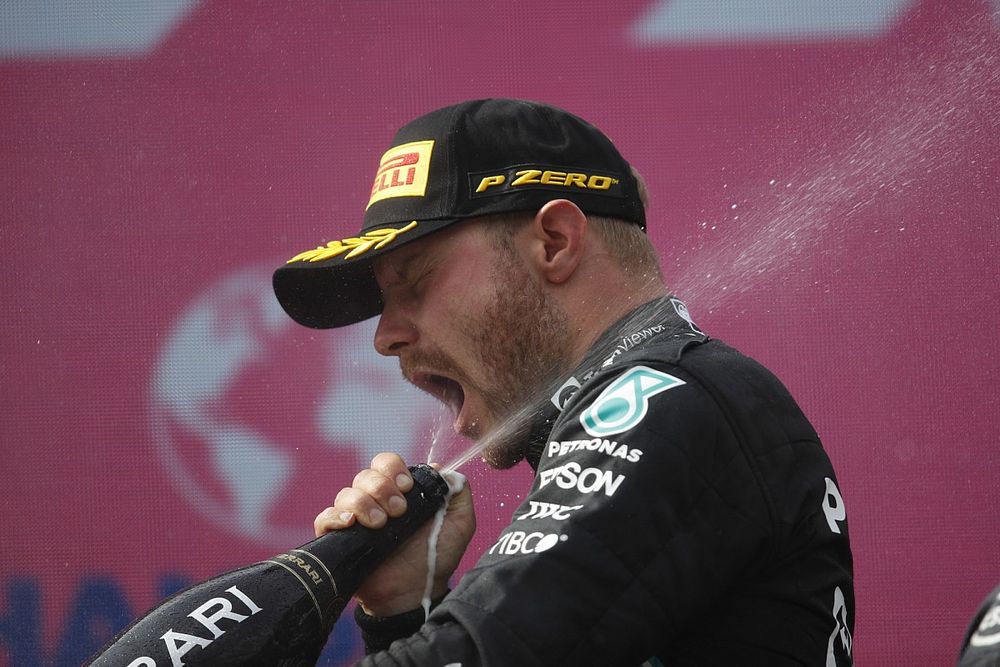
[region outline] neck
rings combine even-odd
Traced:
[[[581,276],[584,280],[574,281],[573,288],[563,295],[562,305],[572,324],[573,338],[570,342],[574,364],[579,363],[601,335],[616,322],[640,305],[661,297],[667,296],[668,292],[659,275],[647,276],[634,276],[615,268],[609,271],[603,271],[596,266],[591,276]]]

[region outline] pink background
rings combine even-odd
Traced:
[[[304,330],[283,317],[269,292],[269,271],[298,251],[356,232],[377,161],[398,125],[425,111],[470,97],[503,96],[544,100],[578,113],[602,128],[648,180],[653,196],[649,225],[669,279],[703,329],[756,357],[783,378],[819,430],[836,467],[847,506],[856,564],[856,658],[859,665],[952,665],[967,621],[1000,576],[998,267],[1000,187],[1000,3],[995,0],[887,0],[835,3],[799,0],[625,0],[607,3],[202,2],[177,0],[137,21],[155,35],[135,47],[125,43],[141,31],[111,9],[95,21],[91,43],[46,45],[51,23],[36,35],[10,21],[0,34],[0,240],[3,248],[0,434],[0,665],[77,665],[115,630],[178,585],[269,556],[310,538],[312,518],[372,453],[386,446],[423,460],[433,439],[439,460],[460,449],[438,407],[402,384],[393,363],[370,351],[371,324],[333,333]],[[500,474],[469,464],[481,521],[473,550],[488,549],[529,482],[526,467]],[[353,623],[340,623],[322,665],[348,664],[360,651]]]

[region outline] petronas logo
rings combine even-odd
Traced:
[[[611,383],[580,416],[581,424],[587,433],[595,437],[605,437],[621,433],[635,427],[644,419],[648,410],[648,402],[651,397],[686,383],[677,377],[643,366],[637,366],[628,370]]]

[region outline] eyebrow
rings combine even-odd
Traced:
[[[395,252],[403,253],[401,257],[399,256],[392,258],[386,257],[382,258],[384,262],[390,262],[389,267],[392,275],[400,279],[386,284],[393,284],[409,280],[407,274],[410,270],[413,264],[422,256],[421,252],[405,248],[400,248]],[[404,251],[409,250],[409,252]]]

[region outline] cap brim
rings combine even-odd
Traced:
[[[272,284],[276,297],[287,314],[298,323],[311,328],[324,329],[346,326],[379,315],[383,307],[381,292],[375,279],[373,267],[374,260],[387,253],[457,222],[456,217],[451,219],[418,221],[415,228],[384,243],[370,242],[362,252],[344,252],[332,257],[323,257],[329,252],[323,247],[302,254],[314,256],[289,262],[275,271],[272,278]],[[379,241],[369,233],[362,233],[361,240]]]
[[[372,260],[368,259],[353,264],[336,267],[312,266],[288,266],[277,269],[273,275],[272,285],[279,302],[287,314],[298,323],[311,328],[325,329],[348,325],[370,318],[380,313],[382,308],[381,294],[372,272]]]

